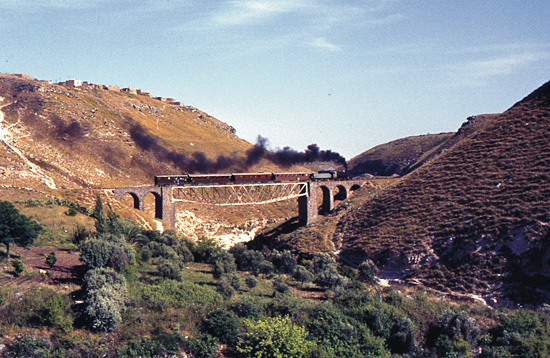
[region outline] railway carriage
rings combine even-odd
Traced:
[[[189,179],[189,183],[226,183],[232,181],[232,174],[226,173],[228,174],[190,174],[188,175]]]
[[[272,174],[274,173],[236,173],[232,174],[232,181],[237,182],[259,182],[272,181]]]

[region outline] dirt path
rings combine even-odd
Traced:
[[[75,268],[81,265],[78,252],[74,252],[67,250],[40,247],[36,248],[23,249],[17,248],[12,251],[13,257],[18,256],[22,258],[25,268],[25,270],[19,278],[13,275],[14,271],[11,263],[0,266],[0,285],[18,285],[42,282],[53,284],[65,284],[76,283],[76,278]],[[45,263],[47,255],[52,252],[56,253],[57,263],[51,268]]]

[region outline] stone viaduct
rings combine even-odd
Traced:
[[[349,197],[351,192],[358,189],[365,184],[365,180],[341,180],[337,181],[311,181],[306,183],[307,191],[303,196],[298,197],[298,202],[299,220],[301,224],[306,225],[319,219],[319,216],[326,215],[333,211],[336,201],[341,201],[345,200]],[[173,192],[174,186],[139,186],[137,187],[125,187],[117,188],[113,190],[114,197],[118,200],[122,199],[124,195],[130,195],[133,199],[133,207],[144,212],[144,207],[145,197],[150,194],[154,196],[155,206],[155,218],[163,220],[171,227],[175,227],[176,221],[176,212]]]

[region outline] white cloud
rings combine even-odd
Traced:
[[[334,44],[329,42],[325,37],[317,37],[307,44],[310,46],[321,49],[336,52],[334,51],[338,51],[342,48]]]
[[[447,66],[447,70],[453,78],[453,81],[446,86],[456,87],[481,86],[485,85],[487,80],[493,77],[504,76],[518,73],[527,69],[532,66],[536,66],[547,62],[550,58],[550,51],[542,49],[538,51],[525,50],[519,53],[510,53],[506,51],[508,53],[495,54],[482,59],[467,61],[461,64],[451,66]],[[505,45],[498,48],[501,49],[518,49],[518,46]]]
[[[215,25],[245,25],[254,23],[284,13],[292,12],[302,7],[301,3],[297,1],[268,1],[264,0],[260,1],[246,0],[229,1],[220,11],[212,15],[211,20]]]

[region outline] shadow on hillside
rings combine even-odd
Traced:
[[[291,218],[277,226],[263,231],[257,234],[252,241],[249,242],[247,246],[252,249],[260,250],[264,248],[270,249],[291,249],[291,247],[286,244],[281,244],[277,239],[279,236],[290,233],[302,227],[297,216]]]

